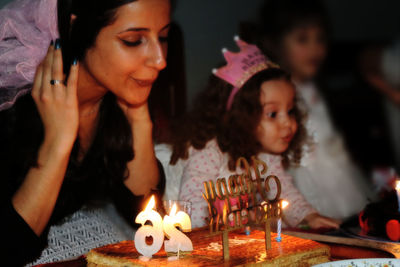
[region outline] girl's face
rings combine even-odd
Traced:
[[[282,55],[283,63],[291,73],[293,78],[297,81],[304,81],[313,78],[316,74],[324,60],[326,55],[326,39],[324,30],[320,27],[315,25],[308,25],[310,26],[298,27],[293,29],[284,36],[282,42]]]
[[[170,22],[170,5],[169,0],[138,0],[122,6],[116,11],[116,19],[112,24],[102,28],[97,37],[94,46],[89,49],[81,65],[79,83],[90,83],[92,93],[99,91],[103,93],[108,90],[115,94],[119,100],[131,105],[140,105],[146,102],[152,86],[158,75],[159,71],[166,67],[167,40]]]
[[[260,95],[260,102],[263,110],[259,124],[256,130],[256,136],[261,144],[264,152],[275,154],[281,154],[287,149],[297,130],[297,124],[294,113],[295,99],[295,88],[291,83],[285,80],[273,80],[262,83]]]

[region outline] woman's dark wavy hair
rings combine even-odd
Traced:
[[[261,152],[262,146],[255,136],[256,129],[260,121],[263,109],[260,103],[260,89],[263,82],[274,80],[285,80],[290,82],[290,76],[284,71],[277,68],[270,68],[260,72],[255,75],[248,81],[244,85],[235,96],[231,109],[227,112],[226,107],[227,100],[232,90],[232,86],[224,81],[212,75],[206,90],[200,96],[193,110],[177,124],[173,139],[173,153],[171,159],[171,164],[175,164],[180,158],[184,159],[188,157],[188,150],[191,145],[196,149],[203,149],[208,141],[215,138],[221,151],[228,153],[229,157],[228,166],[230,170],[235,170],[235,166],[236,160],[240,157],[244,157],[248,160],[253,156]],[[296,101],[295,112],[295,117],[298,124],[298,129],[288,149],[283,155],[283,166],[287,167],[292,163],[299,163],[301,156],[301,148],[305,140],[306,132],[303,122],[305,116],[298,106]]]
[[[74,59],[82,60],[89,48],[93,46],[101,29],[111,24],[115,21],[118,8],[126,4],[137,1],[136,0],[58,0],[58,26],[60,35],[64,66],[64,70],[67,74]],[[99,119],[99,123],[96,130],[97,134],[91,147],[86,156],[87,160],[83,162],[82,170],[84,170],[80,176],[93,175],[97,168],[90,165],[100,159],[103,164],[104,170],[95,174],[99,176],[99,184],[105,183],[109,183],[110,178],[119,180],[128,178],[126,163],[135,157],[132,147],[132,135],[128,121],[122,111],[117,104],[114,96],[109,93],[105,97],[101,106]],[[72,22],[71,15],[77,16]]]
[[[58,25],[60,36],[63,56],[64,70],[67,74],[74,58],[81,60],[84,56],[89,48],[93,46],[100,30],[106,26],[112,24],[115,19],[116,12],[118,8],[124,5],[138,0],[58,0]],[[75,15],[76,17],[72,23],[71,19],[71,15]]]

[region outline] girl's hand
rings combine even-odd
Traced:
[[[308,215],[304,219],[308,225],[313,229],[324,228],[331,228],[338,229],[340,226],[340,221],[335,219],[323,216],[317,213],[313,213]]]
[[[57,40],[55,45],[50,45],[46,57],[37,68],[32,91],[32,96],[36,104],[44,126],[45,136],[45,141],[56,142],[57,146],[61,146],[61,148],[71,148],[77,135],[79,120],[79,115],[77,93],[78,69],[77,61],[71,66],[69,78],[66,84],[63,82],[64,76],[61,50],[59,44],[59,40]]]

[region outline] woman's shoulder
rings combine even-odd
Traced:
[[[19,98],[12,107],[0,111],[0,169],[2,174],[8,181],[12,181],[13,187],[18,185],[23,179],[28,169],[35,161],[37,149],[41,141],[42,131],[42,127],[40,123],[40,119],[33,100],[29,93]]]
[[[33,99],[30,93],[29,92],[30,89],[27,88],[28,91],[17,97],[14,97],[17,99],[10,101],[2,102],[2,94],[0,94],[0,115],[2,119],[7,118],[11,115],[18,115],[18,113],[22,113],[23,111],[27,111],[25,115],[27,116],[32,115],[31,111],[36,109],[36,107]],[[0,89],[1,90],[7,91],[7,89],[1,88]],[[3,92],[1,93],[7,94],[7,92]],[[6,99],[8,98],[3,98]]]
[[[13,135],[17,134],[19,136],[32,136],[41,131],[41,120],[34,101],[29,93],[18,98],[18,100],[10,107],[6,109],[0,111],[0,123],[1,127],[0,134],[2,138],[6,137],[7,135],[11,138],[17,137]]]
[[[1,129],[4,130],[0,132],[4,133],[5,131],[10,129],[11,125],[15,124],[16,121],[18,116],[22,113],[22,109],[27,109],[33,104],[33,100],[30,94],[26,94],[21,96],[14,102],[9,102],[0,103],[0,121]],[[26,116],[28,116],[32,113],[27,111]],[[1,93],[0,95],[0,102],[1,102]],[[0,88],[1,91],[4,88]]]

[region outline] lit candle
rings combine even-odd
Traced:
[[[159,213],[154,210],[155,202],[154,196],[152,196],[144,211],[140,212],[137,216],[135,220],[136,223],[142,224],[142,226],[137,230],[134,238],[135,246],[138,252],[144,256],[150,258],[161,249],[164,239],[163,225],[162,218]],[[151,245],[146,244],[146,237],[152,237],[153,241]],[[145,225],[146,221],[150,221],[152,225]]]
[[[396,186],[395,190],[396,189],[398,204],[398,210],[400,213],[400,180],[396,180]]]
[[[177,208],[175,203],[170,212],[170,214],[165,216],[163,223],[163,227],[165,234],[169,239],[164,242],[165,250],[167,252],[177,252],[179,256],[179,250],[184,251],[193,251],[193,246],[191,240],[184,234],[176,228],[176,226],[180,227],[184,232],[191,232],[191,221],[189,215],[183,211],[179,211],[176,213]]]
[[[281,228],[282,220],[280,216],[277,223],[277,235],[276,240],[277,242],[281,242],[282,238],[281,237]]]
[[[278,220],[277,225],[277,235],[276,240],[277,242],[281,242],[282,238],[281,235],[282,219],[282,211],[281,212],[281,213]],[[284,200],[283,199],[281,203],[282,207],[282,210],[285,208],[290,204],[286,201]]]

